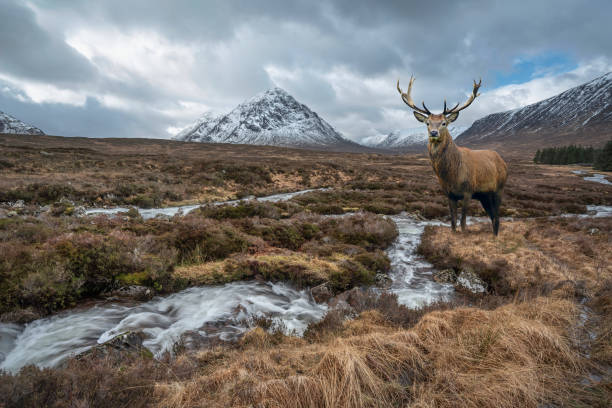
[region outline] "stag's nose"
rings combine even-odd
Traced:
[[[431,137],[438,137],[438,131],[436,130],[431,130],[430,133]]]

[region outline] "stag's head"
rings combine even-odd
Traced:
[[[447,108],[446,99],[444,102],[444,111],[440,114],[431,113],[422,101],[423,108],[419,108],[414,102],[411,97],[411,90],[415,79],[412,75],[406,93],[402,92],[398,79],[397,88],[404,102],[412,109],[417,120],[426,123],[430,142],[434,143],[438,143],[446,137],[451,137],[446,127],[457,119],[460,111],[468,107],[479,94],[478,90],[481,85],[481,80],[477,84],[474,80],[473,90],[472,93],[466,102],[460,106],[458,102],[452,109]]]

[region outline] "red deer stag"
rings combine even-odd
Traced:
[[[443,191],[448,196],[450,209],[452,230],[456,231],[457,205],[458,200],[462,200],[461,230],[465,231],[469,200],[473,198],[479,200],[492,221],[494,235],[498,235],[499,225],[499,209],[501,202],[501,193],[507,178],[507,165],[497,152],[489,150],[472,150],[457,146],[454,142],[446,126],[456,120],[460,111],[468,107],[478,95],[478,90],[481,84],[474,81],[473,91],[468,100],[462,105],[457,104],[454,108],[448,109],[444,100],[444,111],[440,114],[434,114],[429,111],[423,101],[423,109],[416,106],[411,97],[411,93],[414,77],[411,77],[406,94],[402,92],[398,79],[397,88],[404,102],[412,109],[417,120],[427,124],[429,138],[428,149],[430,159]]]

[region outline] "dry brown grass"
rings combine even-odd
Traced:
[[[448,227],[427,227],[419,250],[425,257],[439,267],[460,269],[471,268],[485,280],[498,295],[509,295],[531,288],[557,284],[567,281],[593,291],[597,289],[604,278],[612,276],[612,253],[609,241],[610,219],[586,219],[562,218],[560,219],[545,219],[504,222],[497,240],[491,236],[489,223],[479,223],[469,227],[466,234],[452,233]]]
[[[274,278],[273,274],[291,281],[307,283],[311,285],[321,283],[330,279],[330,275],[334,272],[338,273],[340,269],[338,263],[348,258],[346,255],[340,254],[330,257],[335,260],[322,259],[303,253],[285,250],[280,250],[273,253],[249,255],[227,258],[221,261],[176,267],[174,273],[176,277],[187,279],[193,284],[214,284],[237,280],[233,274],[239,274],[241,279],[248,279],[252,278],[267,279]],[[270,270],[270,275],[266,274]]]
[[[591,323],[587,326],[590,329],[593,336],[592,353],[592,358],[608,367],[612,367],[612,280],[609,278],[600,285],[599,289],[592,298],[588,305],[595,311],[595,317]],[[612,381],[610,381],[610,388],[612,388]]]
[[[7,406],[71,406],[77,402],[84,406],[100,406],[113,401],[136,406],[181,407],[377,407],[400,406],[431,407],[477,407],[606,406],[606,395],[594,399],[592,390],[579,384],[585,372],[584,363],[572,342],[572,328],[578,320],[577,306],[572,300],[537,297],[525,302],[515,302],[490,310],[463,306],[426,313],[414,326],[405,328],[389,319],[390,304],[378,309],[363,312],[355,320],[339,321],[335,336],[321,336],[312,341],[270,333],[258,327],[248,332],[236,346],[219,346],[160,362],[111,355],[97,359],[93,357],[70,361],[62,368],[51,370],[25,369],[17,376],[0,377],[1,403]]]
[[[421,407],[536,407],[540,404],[566,401],[571,397],[560,386],[576,380],[582,370],[579,359],[566,335],[566,329],[576,321],[576,307],[571,301],[537,298],[528,303],[512,304],[490,311],[466,308],[428,313],[414,328],[407,330],[395,327],[378,312],[364,312],[357,320],[345,322],[340,333],[328,341],[310,344],[290,337],[279,343],[261,329],[256,329],[244,338],[240,348],[233,350],[207,350],[196,355],[194,360],[208,362],[203,372],[186,381],[159,382],[156,386],[157,406],[170,407],[202,406],[333,407],[382,407],[407,405]]]
[[[569,322],[563,323],[572,333],[572,338],[584,365],[588,366],[591,377],[582,388],[569,387],[577,396],[567,395],[563,404],[573,406],[608,406],[612,401],[612,381],[610,377],[612,361],[612,282],[612,247],[610,243],[612,218],[552,218],[539,219],[507,222],[497,240],[488,234],[489,228],[485,225],[473,225],[467,234],[454,234],[444,227],[429,228],[424,235],[420,250],[426,257],[440,267],[449,267],[457,269],[470,268],[488,282],[493,292],[509,299],[527,299],[522,307],[535,313],[543,310],[530,300],[539,295],[551,302],[563,301],[568,303],[574,310],[580,310],[583,316],[579,324]],[[586,301],[587,308],[581,305]]]

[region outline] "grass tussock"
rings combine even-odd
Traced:
[[[608,367],[612,367],[612,279],[607,278],[600,286],[592,298],[589,304],[596,314],[595,320],[588,327],[591,332],[593,338],[592,353],[592,357],[598,362]]]
[[[467,234],[453,233],[446,227],[427,227],[418,250],[431,262],[439,268],[471,269],[486,281],[495,294],[507,296],[537,288],[544,289],[568,283],[584,296],[597,289],[606,276],[612,276],[612,253],[609,249],[608,235],[610,230],[610,220],[606,218],[592,219],[562,218],[507,222],[503,223],[498,239],[493,239],[490,235],[490,226],[486,223],[479,223],[469,227]]]
[[[299,287],[314,286],[329,280],[331,274],[339,272],[341,267],[338,262],[318,258],[299,252],[284,251],[279,253],[255,255],[246,255],[229,258],[219,261],[178,267],[174,275],[186,279],[192,284],[203,285],[225,283],[238,280],[259,279],[270,281],[291,281]]]

